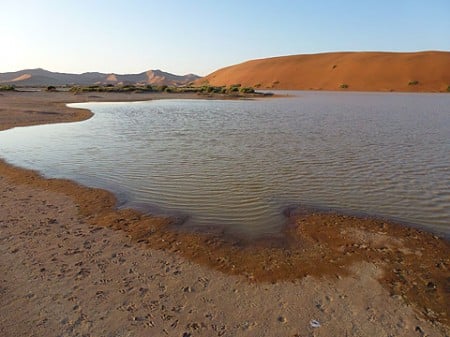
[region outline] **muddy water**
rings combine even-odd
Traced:
[[[38,170],[48,177],[62,177],[76,180],[84,184],[109,189],[117,194],[122,205],[153,211],[179,215],[186,220],[184,227],[220,226],[231,232],[257,235],[277,232],[285,220],[282,214],[283,207],[293,204],[305,204],[385,216],[420,225],[447,236],[450,232],[450,95],[432,94],[290,92],[290,98],[249,101],[170,100],[128,103],[88,103],[74,105],[91,109],[95,114],[92,119],[78,123],[38,126],[12,129],[0,133],[0,156],[13,164]]]

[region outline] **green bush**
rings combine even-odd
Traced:
[[[242,93],[253,93],[256,91],[251,87],[241,87],[239,91]]]
[[[49,85],[48,87],[47,85],[46,91],[56,91],[56,87],[51,85]]]
[[[214,91],[214,87],[212,86],[207,86],[204,88],[207,93],[212,93]]]
[[[136,86],[132,85],[125,85],[118,90],[125,92],[129,92],[134,91],[138,89]]]
[[[418,85],[419,83],[419,81],[415,80],[411,81],[407,84],[411,86],[412,85]]]
[[[349,87],[348,84],[341,84],[340,87],[342,89],[347,89]]]
[[[156,91],[160,92],[164,92],[168,86],[166,85],[161,85],[159,86],[154,87],[152,88],[157,90]]]
[[[207,85],[205,85],[201,87],[196,91],[199,91],[205,93],[221,93],[223,88],[224,87],[219,87]]]
[[[82,91],[81,87],[77,86],[72,86],[69,90],[69,91],[74,93],[76,94]]]
[[[15,86],[13,85],[0,85],[0,91],[13,91],[15,90]]]
[[[450,92],[450,84],[447,88],[447,91]]]

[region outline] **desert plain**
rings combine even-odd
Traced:
[[[180,232],[172,225],[172,219],[143,214],[131,209],[117,209],[115,196],[106,191],[82,186],[67,180],[45,179],[36,172],[14,167],[3,161],[0,165],[0,335],[5,336],[320,336],[448,336],[450,307],[450,245],[447,240],[426,232],[382,219],[366,218],[343,214],[309,211],[287,213],[287,224],[278,237],[254,240],[204,233]],[[21,126],[85,120],[93,114],[89,110],[66,108],[66,103],[93,101],[129,101],[174,98],[167,94],[106,93],[32,92],[1,92],[0,97],[0,130]]]

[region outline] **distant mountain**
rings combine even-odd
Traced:
[[[442,51],[427,51],[425,52],[397,53],[389,52],[342,52],[285,56],[253,60],[220,69],[197,81],[197,85],[208,84],[216,86],[238,84],[266,89],[311,90],[390,91],[408,91],[415,92],[448,91],[450,84],[450,52]]]
[[[198,75],[190,74],[180,76],[158,70],[150,70],[137,74],[122,74],[91,72],[81,74],[59,73],[38,68],[36,69],[28,69],[14,72],[0,73],[0,84],[9,84],[19,86],[41,86],[54,85],[58,86],[63,85],[77,85],[122,84],[144,84],[163,85],[178,86],[190,83],[200,78]]]

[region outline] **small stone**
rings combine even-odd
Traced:
[[[436,267],[440,269],[444,269],[445,266],[444,263],[440,262],[436,264]]]
[[[279,316],[278,319],[278,321],[282,323],[286,323],[287,321],[287,319],[283,316]]]
[[[321,325],[319,321],[313,319],[313,320],[310,321],[310,326],[314,328],[318,328],[322,326]]]
[[[430,281],[429,283],[428,281],[427,288],[431,290],[435,290],[436,289],[436,285],[432,282]]]

